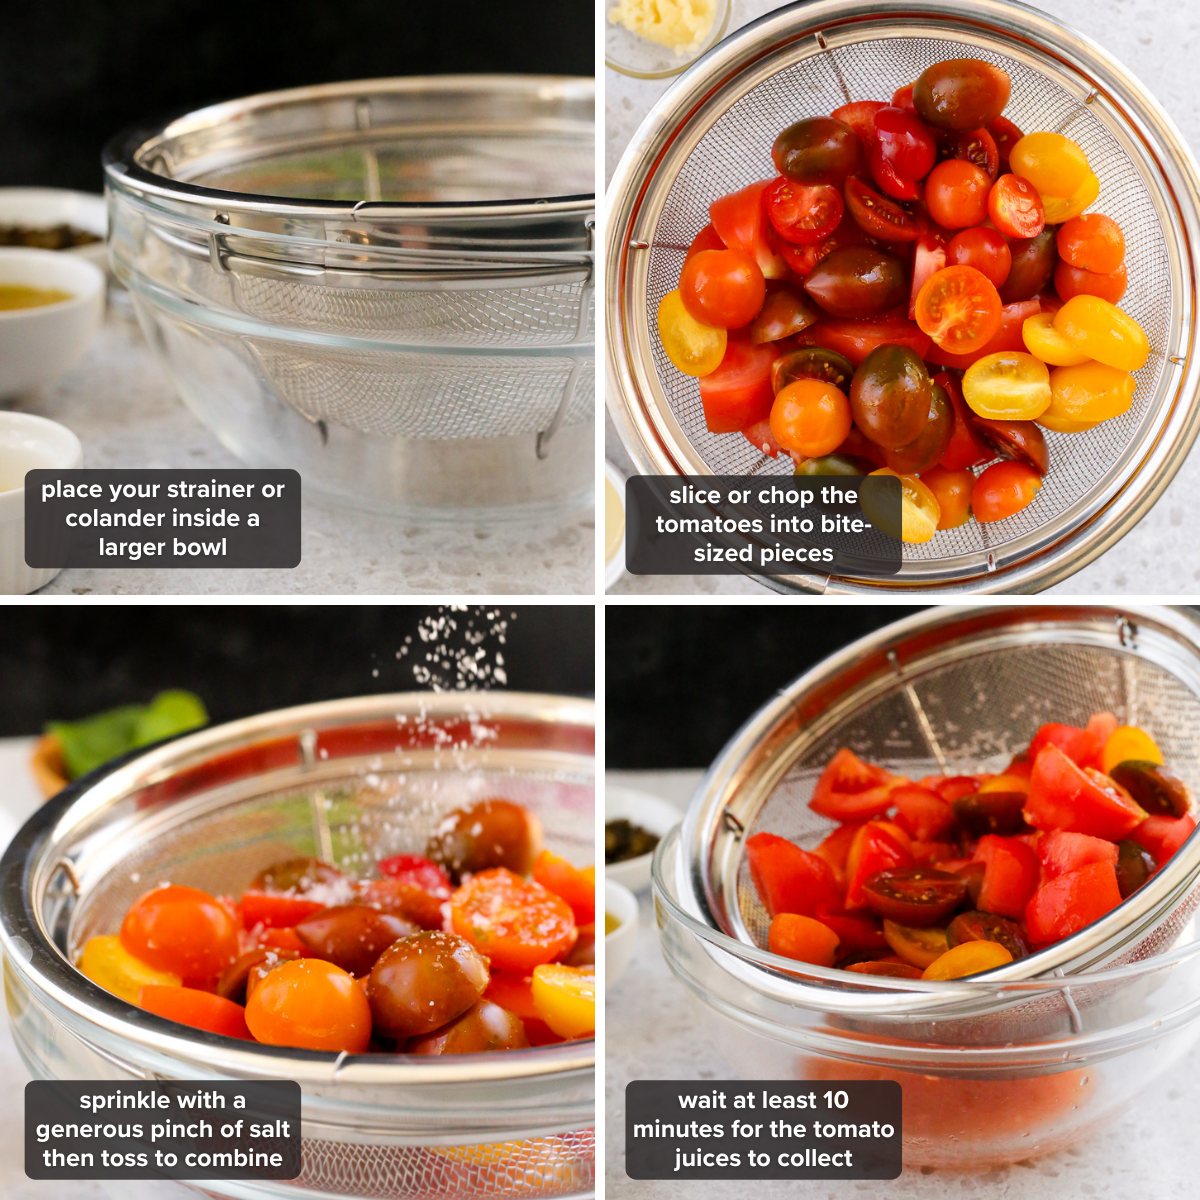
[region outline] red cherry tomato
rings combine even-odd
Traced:
[[[786,839],[770,833],[758,833],[747,840],[745,849],[752,880],[760,898],[772,917],[784,911],[814,917],[819,906],[840,907],[841,895],[833,869],[822,857],[802,849]]]
[[[737,432],[769,416],[774,399],[770,374],[771,364],[781,355],[777,343],[754,344],[748,341],[730,338],[724,358],[716,370],[699,380],[701,398],[707,426],[712,433]]]
[[[1111,273],[1097,273],[1073,266],[1061,260],[1055,268],[1054,277],[1055,289],[1064,302],[1078,295],[1095,295],[1114,304],[1118,303],[1125,293],[1127,286],[1127,271],[1124,263]]]
[[[1116,907],[1121,901],[1114,864],[1098,862],[1058,876],[1040,887],[1031,898],[1024,913],[1025,926],[1030,940],[1035,946],[1047,945],[1066,937],[1103,916]]]
[[[920,479],[934,494],[939,506],[938,530],[957,528],[966,523],[970,516],[970,500],[975,478],[970,470],[962,469],[950,471],[937,465],[921,473]]]
[[[992,453],[976,435],[958,378],[946,372],[942,372],[934,376],[934,381],[946,391],[954,411],[955,423],[949,444],[938,465],[945,470],[953,473],[987,462],[993,457]],[[966,497],[968,506],[970,502],[970,491]]]
[[[889,196],[902,200],[916,200],[921,198],[921,189],[917,181],[900,176],[884,156],[880,142],[876,141],[869,147],[868,158],[871,175],[878,187]]]
[[[1017,238],[1031,238],[1037,236],[1045,226],[1045,209],[1040,195],[1029,181],[1018,175],[1008,174],[999,177],[988,194],[987,212],[996,229],[1006,236]]]
[[[987,345],[969,354],[954,354],[934,345],[926,356],[928,361],[939,365],[964,370],[980,358],[995,353],[1026,350],[1022,334],[1024,321],[1042,310],[1042,302],[1035,299],[1004,305],[1002,309],[999,328]]]
[[[1001,288],[1011,268],[1011,254],[1006,240],[997,230],[984,227],[976,227],[957,232],[946,247],[946,265],[964,265],[973,267],[985,275],[996,288]]]
[[[1010,120],[1001,115],[988,124],[987,128],[995,143],[999,157],[999,173],[1008,172],[1011,149],[1024,135],[1020,128]]]
[[[1108,274],[1116,271],[1123,265],[1125,256],[1125,242],[1120,226],[1111,218],[1102,214],[1088,213],[1067,220],[1056,232],[1056,245],[1061,259],[1073,267],[1100,274]]]
[[[1036,471],[1022,463],[1014,461],[1002,461],[987,468],[978,478],[972,492],[972,511],[979,522],[990,522],[1004,519],[1022,510],[1030,504],[1041,486],[1042,478]]]
[[[152,890],[135,901],[126,914],[120,930],[120,942],[131,955],[152,967],[178,975],[185,987],[213,990],[222,971],[239,953],[238,931],[229,910],[208,893],[187,886],[171,885]]]
[[[709,205],[709,213],[714,230],[726,247],[740,250],[750,255],[757,263],[765,278],[786,278],[787,267],[779,253],[777,246],[778,238],[767,216],[764,197],[767,188],[773,183],[773,179],[760,181],[738,191],[720,198]]]
[[[916,110],[913,98],[913,85],[909,84],[897,89],[893,95],[891,102],[893,106],[915,114]]]
[[[953,353],[966,354],[980,349],[990,341],[1000,327],[1002,307],[996,287],[982,272],[972,266],[956,265],[945,268],[926,282],[917,298],[916,321],[921,330],[930,335],[936,345]]]
[[[992,186],[992,180],[985,171],[973,164],[960,159],[948,159],[936,165],[930,173],[925,183],[925,201],[932,219],[947,229],[959,229],[981,224],[988,216],[988,196]]]
[[[846,205],[854,221],[870,236],[891,242],[915,241],[922,234],[922,226],[919,219],[896,203],[870,188],[856,177],[851,177],[845,184]]]
[[[450,877],[442,867],[421,855],[406,854],[393,856],[379,861],[378,868],[381,875],[409,882],[432,894],[448,900],[452,890]]]
[[[818,242],[830,236],[842,220],[844,205],[841,192],[835,186],[827,184],[809,185],[798,183],[781,176],[774,180],[764,192],[767,215],[777,233],[791,243],[804,244]]]
[[[881,156],[901,179],[918,180],[928,174],[937,160],[937,145],[933,132],[916,114],[895,106],[887,106],[875,113],[875,133]]]
[[[361,1053],[367,1050],[372,1030],[371,1009],[365,992],[353,976],[332,963],[317,959],[304,958],[276,965],[259,983],[248,1000],[245,1012],[246,1022],[255,1038],[265,1044],[311,1049]]]
[[[1125,790],[1101,773],[1079,767],[1055,745],[1049,743],[1039,754],[1034,763],[1024,813],[1026,822],[1042,830],[1058,829],[1086,834],[1116,842],[1130,835],[1146,818],[1146,814]]]
[[[690,245],[686,255],[687,259],[704,250],[722,250],[726,248],[725,244],[717,234],[715,229],[710,221],[696,236]]]
[[[698,322],[718,328],[734,329],[743,327],[754,318],[762,307],[766,292],[765,280],[755,260],[741,250],[704,250],[686,260],[679,281],[680,298],[688,311]]]
[[[999,173],[1000,160],[997,145],[990,132],[985,127],[973,130],[961,131],[942,130],[938,139],[942,157],[959,159],[969,162],[985,171],[992,180],[996,179]]]
[[[887,107],[883,102],[869,101],[857,101],[842,106],[832,111],[831,116],[853,129],[863,144],[868,150],[876,139],[874,120],[876,112]]]

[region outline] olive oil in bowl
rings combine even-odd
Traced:
[[[60,289],[41,288],[23,284],[10,284],[0,283],[0,312],[32,308],[59,303],[73,298],[71,293]]]

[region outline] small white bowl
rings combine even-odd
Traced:
[[[624,818],[657,835],[660,839],[682,820],[682,811],[659,797],[628,787],[605,783],[605,822]],[[651,881],[651,852],[634,858],[605,866],[605,879],[614,881],[635,892],[647,889]]]
[[[625,970],[632,956],[636,943],[638,927],[638,902],[633,892],[607,878],[605,884],[605,912],[620,922],[611,933],[606,933],[604,941],[604,981],[606,987],[614,983]]]
[[[65,224],[101,238],[99,242],[72,248],[63,252],[89,261],[103,270],[107,270],[108,258],[106,241],[108,223],[107,206],[102,195],[55,188],[0,187],[0,225],[25,226],[31,228],[47,228]]]
[[[9,396],[49,383],[72,368],[80,360],[101,325],[105,304],[106,282],[104,273],[95,265],[79,257],[57,251],[0,247],[0,286],[16,284],[70,292],[69,300],[24,309],[0,310],[0,397]]]
[[[604,585],[606,593],[618,581],[625,572],[624,537],[623,531],[621,541],[611,558],[606,558],[604,574]],[[605,464],[605,473],[606,485],[611,485],[615,490],[620,504],[623,523],[625,518],[625,475],[613,464],[606,459]],[[607,488],[606,486],[604,513],[605,545],[607,549]]]
[[[62,569],[57,567],[31,568],[25,563],[24,480],[26,472],[35,469],[75,469],[82,465],[82,446],[77,436],[63,425],[35,415],[0,410],[0,594],[17,595],[30,593],[48,584]]]

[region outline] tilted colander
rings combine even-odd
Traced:
[[[35,1077],[46,1079],[295,1079],[303,1093],[303,1171],[295,1182],[204,1183],[208,1194],[242,1198],[291,1197],[559,1197],[591,1193],[594,1179],[594,1042],[578,1041],[520,1051],[426,1059],[380,1054],[349,1056],[247,1043],[190,1030],[126,1004],[80,975],[71,962],[87,937],[115,932],[130,902],[163,880],[236,895],[270,862],[313,854],[336,862],[351,874],[366,874],[374,861],[389,854],[419,852],[441,813],[487,796],[506,796],[539,814],[548,847],[582,864],[594,859],[594,710],[589,702],[523,693],[419,693],[332,702],[267,714],[202,731],[146,752],[98,779],[92,775],[51,800],[22,828],[0,863],[0,930],[10,1022],[18,1051]]]
[[[1199,429],[1200,360],[1190,353],[1196,325],[1200,178],[1190,152],[1170,119],[1140,84],[1099,46],[1034,9],[997,0],[820,0],[780,8],[725,40],[681,77],[651,110],[616,169],[610,191],[606,260],[607,383],[610,412],[637,469],[646,474],[779,474],[793,469],[785,455],[772,461],[738,435],[710,435],[705,426],[697,382],[674,369],[664,355],[654,319],[660,299],[677,284],[686,248],[707,221],[710,201],[773,173],[769,148],[779,130],[804,116],[825,114],[850,100],[886,99],[937,60],[978,57],[1005,68],[1013,84],[1006,114],[1024,130],[1058,130],[1081,144],[1101,182],[1100,198],[1090,211],[1114,215],[1125,232],[1129,286],[1120,306],[1143,325],[1153,349],[1129,412],[1084,434],[1047,434],[1052,469],[1032,505],[1004,521],[940,531],[928,544],[906,546],[902,571],[883,580],[794,576],[762,580],[781,590],[871,591],[880,588],[960,592],[1037,591],[1079,569],[1125,534],[1158,497],[1182,462]]]
[[[340,83],[269,94],[212,106],[157,128],[136,130],[116,138],[104,152],[114,271],[132,295],[140,320],[188,403],[237,455],[257,465],[295,467],[309,486],[375,507],[426,515],[527,513],[590,498],[594,442],[594,85],[592,80],[543,77],[453,76]]]

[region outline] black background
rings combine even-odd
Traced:
[[[708,766],[727,740],[759,706],[809,667],[856,638],[918,610],[914,607],[821,605],[707,605],[611,606],[606,607],[606,766],[611,769],[664,769]]]
[[[215,723],[279,707],[338,697],[418,689],[410,668],[420,646],[415,626],[435,606],[298,606],[138,605],[70,606],[7,606],[0,624],[0,737],[39,733],[47,720],[77,718],[123,703],[148,701],[159,689],[181,687],[199,693]],[[510,620],[503,652],[508,689],[594,695],[595,609],[590,605],[506,605],[493,608]],[[413,635],[414,647],[403,660],[394,658],[406,635]]]
[[[595,10],[591,0],[291,0],[287,3],[198,0],[42,0],[38,3],[0,5],[0,185],[62,186],[97,192],[103,188],[99,152],[112,135],[135,123],[164,118],[217,101],[293,86],[397,75],[456,73],[543,73],[591,76],[594,72]]]

